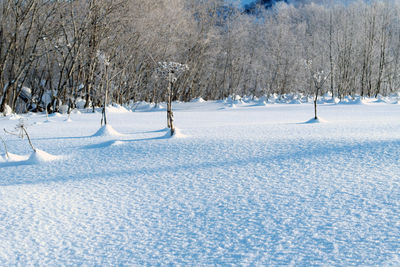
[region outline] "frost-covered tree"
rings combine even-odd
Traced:
[[[317,108],[318,96],[319,96],[322,89],[330,74],[326,74],[323,69],[320,69],[314,70],[313,64],[312,60],[306,60],[305,64],[307,69],[310,73],[310,75],[314,88],[313,102],[314,108],[314,120],[318,120],[317,112]]]
[[[162,79],[166,80],[168,84],[166,96],[167,100],[167,127],[170,128],[170,132],[171,136],[174,135],[175,131],[174,120],[172,108],[173,90],[173,86],[177,80],[185,71],[189,70],[189,67],[185,64],[174,62],[159,62],[156,71],[158,76]]]
[[[108,98],[110,86],[110,82],[109,71],[110,61],[108,57],[101,51],[97,51],[97,56],[100,63],[101,75],[103,81],[104,79],[104,84],[101,86],[104,87],[104,99],[102,111],[101,125],[107,125],[106,107],[107,107],[108,102]]]

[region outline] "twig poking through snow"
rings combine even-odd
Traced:
[[[4,146],[5,152],[7,159],[11,158],[9,156],[7,147],[6,143],[2,137],[0,137],[0,138],[2,141]]]

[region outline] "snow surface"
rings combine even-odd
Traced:
[[[313,105],[268,104],[264,106],[244,98],[231,109],[224,101],[177,103],[173,105],[176,125],[186,138],[167,138],[165,111],[109,112],[108,123],[122,136],[108,135],[92,137],[99,128],[101,113],[71,113],[71,122],[66,122],[67,115],[55,116],[50,123],[43,123],[47,116],[31,114],[23,116],[34,146],[51,155],[33,164],[17,164],[28,160],[32,152],[26,140],[4,135],[13,163],[0,157],[0,266],[112,265],[252,265],[265,266],[288,265],[304,266],[325,265],[400,266],[400,105],[370,102],[343,105],[329,104],[319,105],[318,112],[327,123],[303,123],[313,117]],[[17,122],[9,117],[0,117],[0,126],[11,130]]]

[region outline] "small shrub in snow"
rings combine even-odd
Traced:
[[[28,133],[25,127],[25,123],[21,118],[15,128],[15,132],[10,132],[5,129],[4,130],[6,133],[14,135],[20,137],[22,140],[26,136],[30,146],[34,152],[36,152],[36,148],[33,145],[30,138]]]

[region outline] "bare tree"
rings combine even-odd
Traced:
[[[313,65],[312,60],[306,60],[306,68],[309,70],[310,74],[314,87],[314,95],[313,99],[314,111],[314,119],[318,121],[317,111],[317,107],[318,97],[323,87],[329,76],[329,74],[325,74],[323,70],[322,69],[316,70],[313,69]]]
[[[159,62],[156,71],[158,76],[168,82],[167,91],[167,126],[170,130],[171,136],[173,136],[175,132],[174,121],[172,106],[173,92],[172,87],[179,77],[182,74],[189,69],[187,65],[174,62]]]
[[[2,6],[1,10],[2,16],[1,20],[0,41],[0,88],[4,88],[0,108],[0,112],[5,112],[7,106],[11,106],[11,110],[15,108],[16,100],[20,93],[23,84],[33,64],[39,55],[37,54],[38,48],[46,33],[49,19],[53,14],[54,9],[49,5],[48,1],[42,0],[14,1],[5,0],[1,2]]]

